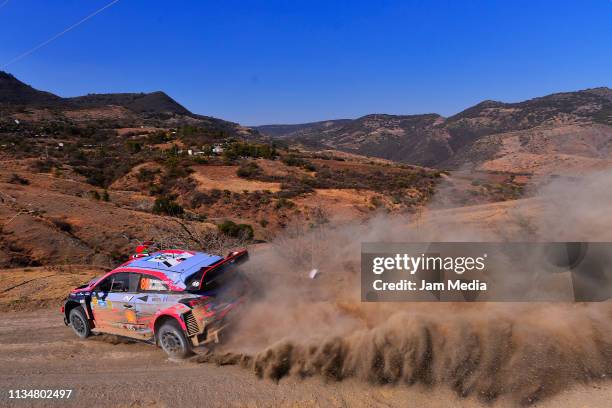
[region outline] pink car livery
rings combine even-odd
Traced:
[[[246,250],[235,251],[224,257],[188,250],[161,250],[148,255],[146,246],[138,248],[131,260],[87,284],[72,290],[62,306],[65,324],[70,326],[81,339],[94,334],[105,333],[144,341],[159,345],[170,357],[183,358],[191,354],[192,348],[214,342],[219,342],[219,334],[227,326],[228,316],[243,300],[248,291],[249,284],[236,266],[249,258]]]

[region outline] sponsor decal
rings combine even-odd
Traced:
[[[137,320],[135,311],[131,310],[127,310],[125,314],[126,318],[129,323],[136,323]]]
[[[170,268],[193,256],[193,254],[185,252],[178,254],[160,254],[148,260],[149,262],[162,263],[167,267]]]

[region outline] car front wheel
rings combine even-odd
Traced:
[[[76,335],[82,339],[86,338],[90,335],[91,331],[90,327],[89,322],[82,307],[78,306],[70,311],[69,316],[69,321],[72,328]]]
[[[192,348],[190,342],[185,336],[183,331],[177,321],[168,321],[161,326],[158,332],[158,340],[159,344],[169,357],[182,359],[188,357],[192,352]]]

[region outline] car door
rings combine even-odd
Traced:
[[[135,337],[132,325],[135,323],[134,305],[130,302],[136,293],[137,283],[139,275],[135,273],[125,272],[118,272],[110,275],[96,286],[92,292],[91,307],[96,324],[96,328],[107,333],[131,337]]]
[[[181,296],[172,292],[164,281],[154,276],[146,274],[141,274],[136,295],[133,297],[131,302],[135,309],[136,317],[136,324],[137,330],[143,333],[148,333],[151,337],[153,334],[150,328],[153,320],[158,312],[174,305]]]

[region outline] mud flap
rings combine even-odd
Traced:
[[[206,344],[213,343],[218,344],[220,341],[219,336],[220,332],[228,325],[223,325],[219,327],[212,330],[208,330],[207,333],[206,338],[202,344]]]

